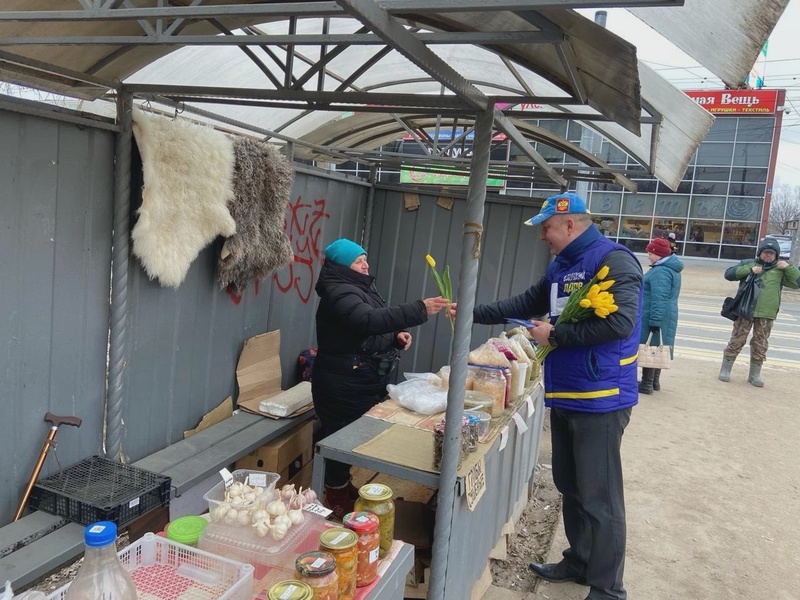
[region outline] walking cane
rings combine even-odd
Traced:
[[[19,506],[15,515],[14,521],[19,520],[24,510],[31,492],[37,480],[51,446],[55,444],[54,440],[58,429],[60,425],[68,425],[80,427],[82,419],[78,417],[63,417],[54,415],[48,411],[43,419],[52,425],[44,442]]]

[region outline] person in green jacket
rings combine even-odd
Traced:
[[[740,281],[740,288],[751,273],[756,276],[756,286],[755,305],[752,312],[753,319],[749,320],[740,316],[734,322],[732,334],[728,344],[723,352],[723,363],[718,378],[724,382],[730,381],[731,370],[736,358],[746,342],[752,328],[753,333],[750,343],[750,367],[748,382],[757,387],[764,387],[764,382],[761,376],[761,370],[768,348],[768,339],[780,307],[782,287],[800,288],[800,270],[784,260],[779,260],[780,246],[776,239],[768,236],[763,239],[759,245],[756,258],[744,260],[726,270],[724,276],[729,281]]]

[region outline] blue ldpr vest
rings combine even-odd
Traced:
[[[629,338],[590,346],[569,346],[561,345],[552,351],[544,362],[545,406],[585,412],[605,413],[633,406],[638,402],[637,369],[637,358],[642,307],[642,299],[640,290],[637,323]],[[582,241],[581,236],[574,242],[582,246],[574,263],[556,259],[549,267],[546,278],[550,292],[551,322],[555,323],[571,292],[587,284],[603,265],[605,256],[613,250],[623,250],[635,257],[627,248],[600,236],[586,236]],[[610,272],[607,279],[614,279],[614,273]],[[598,316],[590,316],[589,320],[599,320]]]

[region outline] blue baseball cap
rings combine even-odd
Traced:
[[[585,202],[581,197],[574,193],[570,192],[552,196],[547,198],[541,208],[540,213],[524,222],[527,225],[537,225],[543,222],[552,216],[558,214],[590,214]]]

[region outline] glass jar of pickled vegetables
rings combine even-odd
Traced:
[[[378,531],[380,535],[379,555],[382,559],[389,550],[393,542],[395,519],[395,507],[392,499],[393,491],[385,484],[372,483],[362,486],[359,490],[359,497],[355,502],[355,512],[365,511],[374,513],[379,519]]]
[[[343,525],[357,534],[358,538],[357,547],[357,587],[362,587],[371,584],[377,577],[380,542],[380,534],[378,530],[379,520],[377,516],[370,512],[350,512],[343,517]]]
[[[336,570],[336,561],[333,555],[324,551],[311,551],[299,555],[295,562],[296,578],[310,586],[313,591],[313,600],[338,600],[338,576]]]
[[[336,570],[338,577],[339,595],[337,600],[353,600],[355,594],[357,579],[357,556],[358,552],[357,545],[358,537],[356,533],[343,527],[335,527],[323,531],[319,537],[320,550],[327,552],[333,555],[336,561]]]
[[[296,580],[279,581],[272,585],[268,592],[268,600],[313,600],[313,589],[306,583]]]

